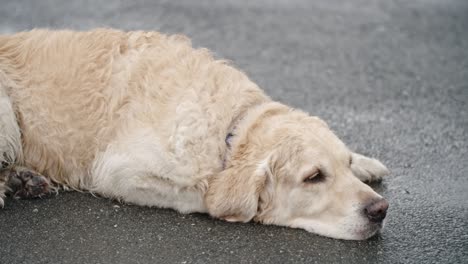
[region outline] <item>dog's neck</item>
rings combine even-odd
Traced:
[[[226,167],[229,160],[231,156],[231,152],[233,148],[233,142],[234,138],[238,135],[237,133],[240,127],[250,112],[260,106],[268,102],[267,100],[259,100],[239,108],[240,109],[236,115],[233,118],[229,126],[225,139],[226,148],[222,163],[223,171]]]
[[[225,140],[226,148],[222,163],[223,170],[230,166],[232,154],[241,140],[240,140],[244,135],[246,130],[248,130],[252,123],[256,122],[259,117],[264,113],[270,110],[275,109],[281,108],[282,110],[280,112],[287,109],[284,105],[270,100],[260,100],[245,107],[233,119],[226,134]]]
[[[245,118],[248,114],[249,110],[250,110],[264,103],[265,102],[261,102],[261,103],[256,104],[246,108],[235,117],[231,123],[229,127],[228,132],[225,138],[225,143],[227,147],[227,148],[231,149],[232,145],[232,141],[241,123]]]

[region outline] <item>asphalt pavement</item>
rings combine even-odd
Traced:
[[[7,200],[5,209],[0,210],[0,263],[307,263],[468,263],[468,0],[364,0],[342,1],[332,0],[190,1],[122,1],[0,0],[0,33],[8,33],[40,27],[86,29],[97,27],[113,27],[124,29],[156,30],[168,33],[182,33],[192,37],[194,46],[210,48],[219,58],[226,58],[244,71],[275,99],[322,117],[353,150],[379,159],[388,166],[392,173],[382,184],[374,186],[390,203],[388,224],[381,234],[366,241],[344,241],[322,237],[300,230],[255,224],[235,224],[219,221],[202,214],[183,215],[171,210],[133,206],[95,197],[87,193],[63,192],[57,196],[36,200]]]

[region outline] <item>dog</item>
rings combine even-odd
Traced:
[[[207,49],[194,49],[186,36],[137,31],[127,32],[110,29],[97,29],[84,32],[39,29],[0,37],[0,161],[2,165],[0,180],[0,204],[2,208],[7,195],[26,198],[42,196],[58,186],[88,192],[137,205],[174,209],[182,213],[200,212],[231,222],[256,222],[304,229],[313,233],[334,238],[354,240],[367,239],[382,230],[389,203],[364,182],[378,181],[389,172],[378,160],[352,152],[321,119],[272,100],[244,74],[225,61],[215,59]]]

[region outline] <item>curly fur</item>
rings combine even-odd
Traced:
[[[154,32],[125,32],[108,29],[99,29],[86,32],[37,30],[0,36],[0,152],[0,161],[19,164],[41,173],[56,183],[73,189],[89,191],[104,196],[141,205],[173,208],[182,212],[207,212],[213,216],[231,221],[249,221],[253,219],[260,222],[304,228],[315,233],[341,238],[356,239],[366,238],[378,229],[374,227],[367,233],[355,231],[357,227],[366,221],[352,207],[380,197],[358,179],[375,180],[388,172],[378,161],[358,155],[352,171],[347,161],[352,154],[321,120],[273,101],[243,73],[221,60],[215,60],[207,49],[193,49],[190,42],[185,36],[175,35],[170,36]],[[339,184],[323,184],[318,187],[305,186],[300,179],[305,171],[298,170],[311,165],[332,168],[326,171]],[[313,209],[308,204],[314,199],[323,204],[343,202],[329,212],[323,208]],[[326,215],[328,220],[333,219],[335,227],[316,228],[325,225],[317,215]],[[226,135],[234,131],[234,135],[230,149],[225,143]],[[3,204],[4,185],[0,180],[0,200]],[[353,215],[346,222],[341,215]],[[352,188],[342,197],[345,188]],[[312,224],[311,218],[321,224]]]

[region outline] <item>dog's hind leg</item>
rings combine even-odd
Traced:
[[[39,197],[48,193],[51,188],[51,184],[49,180],[44,176],[32,170],[22,167],[18,166],[14,166],[14,167],[1,171],[0,174],[3,179],[6,179],[5,183],[9,194],[16,198],[32,198]]]
[[[12,105],[10,98],[8,96],[2,83],[0,83],[0,207],[4,207],[4,199],[7,193],[11,194],[15,197],[20,198],[31,198],[38,197],[49,192],[50,186],[50,182],[47,178],[32,170],[17,165],[22,155],[21,135],[19,126]]]
[[[21,135],[17,120],[9,97],[6,92],[4,85],[0,81],[0,171],[4,172],[0,174],[0,207],[3,207],[5,194],[7,190],[7,182],[9,177],[6,176],[4,171],[9,169],[13,167],[14,163],[22,156]]]

